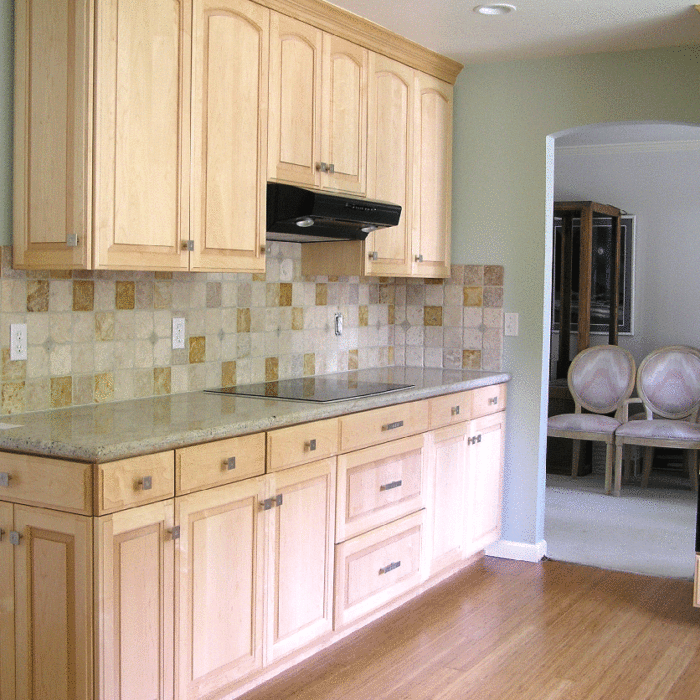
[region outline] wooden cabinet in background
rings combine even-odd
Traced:
[[[13,504],[0,502],[0,700],[15,700],[15,632],[14,555],[13,546],[9,539],[9,534],[13,529]]]

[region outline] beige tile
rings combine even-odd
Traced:
[[[114,340],[114,329],[115,321],[113,312],[97,312],[95,315],[95,341],[110,341]]]
[[[2,388],[2,414],[13,414],[22,413],[26,410],[25,403],[25,381],[19,382],[11,382],[3,383]]]
[[[269,307],[275,307],[279,306],[280,298],[280,284],[268,282],[265,287],[266,297],[266,305],[269,309]]]
[[[250,308],[239,308],[237,312],[237,333],[250,333],[251,329],[251,312]]]
[[[484,307],[497,308],[502,308],[503,304],[503,287],[484,287],[483,302]]]
[[[303,372],[304,376],[311,376],[315,375],[316,371],[316,360],[315,353],[305,353],[303,361]]]
[[[25,381],[27,374],[27,360],[10,360],[10,352],[9,348],[2,348],[2,382]]]
[[[94,308],[94,282],[91,280],[73,280],[73,311],[92,311]]]
[[[348,351],[348,370],[355,370],[359,368],[359,361],[358,350],[359,349],[355,348]]]
[[[158,280],[172,280],[173,278],[173,273],[168,271],[155,271],[154,274],[154,278]]]
[[[49,378],[45,377],[35,380],[26,382],[25,387],[25,410],[30,411],[36,411],[51,409],[50,400],[50,382]]]
[[[51,393],[50,403],[52,408],[66,407],[72,405],[73,399],[72,376],[62,376],[60,377],[52,377],[50,381]]]
[[[112,401],[114,397],[114,377],[112,372],[105,373],[94,375],[94,401],[97,403],[102,403]]]
[[[315,304],[319,306],[323,306],[327,305],[328,301],[328,285],[325,283],[317,283],[315,293]]]
[[[442,326],[443,320],[443,309],[439,306],[426,306],[424,309],[424,326]]]
[[[504,267],[496,265],[486,265],[484,268],[484,286],[503,286],[504,282]]]
[[[222,363],[221,370],[221,386],[225,387],[236,386],[236,361],[226,361]]]
[[[222,304],[222,289],[221,282],[215,281],[206,282],[206,308],[219,308]]]
[[[265,381],[277,381],[279,378],[279,357],[267,357],[265,360]]]
[[[369,313],[368,306],[364,305],[360,305],[358,311],[358,325],[361,327],[368,327],[368,321]]]
[[[133,310],[135,307],[135,281],[116,281],[115,305],[117,310]]]
[[[191,336],[189,339],[189,363],[193,364],[205,362],[206,356],[206,340],[204,336]]]
[[[171,367],[155,367],[153,370],[153,387],[154,395],[167,395],[171,393]]]
[[[483,287],[465,286],[464,289],[464,307],[479,307],[483,306]]]
[[[156,277],[153,290],[153,305],[154,309],[169,309],[172,305],[172,298],[173,284],[172,279],[160,279]]]
[[[29,312],[45,312],[49,310],[49,280],[29,280],[27,283],[27,295],[26,310]]]
[[[150,310],[153,309],[154,299],[154,284],[152,280],[147,280],[143,281],[138,281],[135,283],[134,298],[134,308],[142,310],[146,309]]]
[[[73,405],[83,405],[92,404],[94,401],[94,376],[91,374],[85,374],[73,378]]]
[[[300,331],[304,329],[304,307],[293,307],[292,312],[291,329],[294,331]]]
[[[464,284],[467,286],[483,285],[484,270],[483,266],[473,265],[467,265],[464,269]]]
[[[447,284],[457,285],[462,286],[464,283],[465,265],[451,265],[451,274]]]

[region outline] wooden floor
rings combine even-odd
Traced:
[[[351,636],[317,656],[244,696],[245,700],[589,700],[700,700],[700,611],[692,608],[692,581],[631,575],[547,560],[537,564],[485,558],[421,597]]]

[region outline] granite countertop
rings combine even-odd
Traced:
[[[362,370],[349,373],[361,381],[413,384],[413,387],[375,396],[320,404],[281,400],[237,397],[203,392],[195,392],[0,417],[0,449],[89,462],[104,462],[326,418],[510,381],[507,373],[394,367]]]

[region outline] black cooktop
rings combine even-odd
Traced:
[[[284,380],[204,390],[208,392],[260,398],[271,398],[283,400],[315,402],[321,403],[346,400],[385,393],[412,387],[414,385],[377,382],[359,381],[350,377],[321,376]]]

